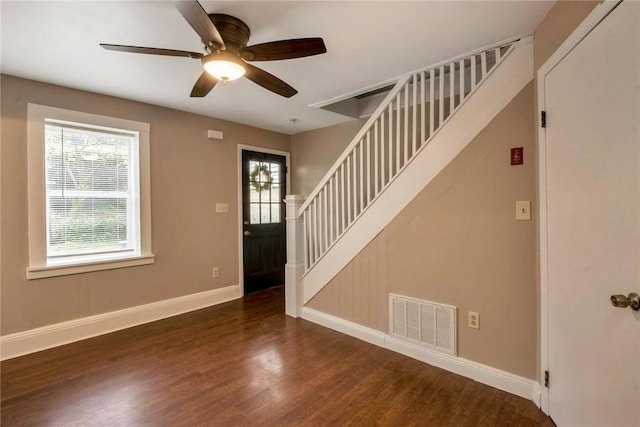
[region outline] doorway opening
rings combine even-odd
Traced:
[[[242,228],[242,271],[244,295],[284,284],[284,272],[286,260],[286,231],[284,198],[287,193],[287,158],[285,153],[265,152],[242,148],[241,155],[242,210],[241,214]]]

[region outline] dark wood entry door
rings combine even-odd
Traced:
[[[283,201],[286,194],[286,158],[279,155],[242,150],[243,225],[244,294],[284,284],[284,268],[286,260],[286,244],[285,205]]]

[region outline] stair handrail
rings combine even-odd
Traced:
[[[386,110],[390,102],[394,100],[396,96],[413,75],[408,74],[398,80],[396,84],[365,123],[349,144],[317,185],[299,209],[300,213],[304,212],[309,204],[310,204],[337,170],[342,164],[355,147],[371,128],[371,127]]]
[[[515,48],[520,38],[508,43],[501,42],[492,47],[459,56],[408,74],[399,79],[310,194],[295,213],[295,218],[302,220],[302,246],[304,269],[301,277],[305,277],[325,255],[376,201],[452,117],[483,83],[486,79]]]
[[[298,213],[302,214],[320,192],[349,155],[355,147],[385,111],[389,103],[393,101],[398,93],[411,78],[415,74],[432,70],[440,67],[481,53],[489,50],[499,48],[506,45],[513,44],[530,35],[518,35],[467,52],[456,56],[409,72],[371,87],[373,89],[386,86],[395,81],[396,83],[392,89],[361,128],[331,167],[315,187],[300,208]],[[342,97],[332,100],[333,103],[347,98]],[[316,106],[321,106],[321,104],[317,104]]]

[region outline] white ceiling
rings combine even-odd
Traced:
[[[328,50],[328,54],[292,60],[253,63],[291,84],[300,92],[289,100],[278,96],[245,79],[218,86],[205,98],[189,98],[189,92],[202,70],[200,62],[194,59],[131,54],[103,50],[98,43],[106,43],[201,51],[199,38],[169,1],[1,1],[1,73],[144,102],[210,116],[290,134],[331,125],[347,120],[344,116],[308,106],[340,96],[443,60],[514,36],[531,34],[551,7],[554,1],[276,1],[200,1],[207,13],[224,13],[238,17],[248,24],[252,32],[249,44],[299,37],[323,37]],[[291,117],[299,120],[294,124],[286,123]]]

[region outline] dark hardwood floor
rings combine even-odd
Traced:
[[[1,426],[85,425],[90,426],[240,426],[289,425],[322,426],[344,425],[427,426],[552,426],[551,421],[531,402],[302,320],[285,317],[282,287],[253,294],[243,299],[3,362],[1,366]]]

